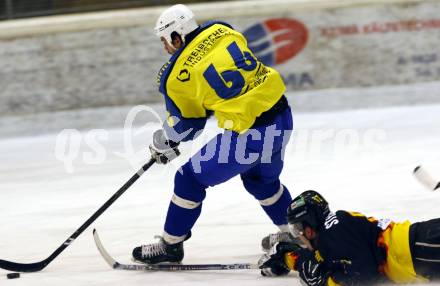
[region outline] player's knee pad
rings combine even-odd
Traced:
[[[241,179],[246,190],[251,194],[255,196],[259,193],[261,193],[261,185],[260,177],[258,176],[247,176],[241,175]]]
[[[187,162],[182,168],[182,169],[177,172],[175,176],[174,187],[174,195],[172,200],[176,205],[189,206],[186,208],[194,208],[195,204],[199,204],[205,199],[206,195],[206,186],[200,183],[196,178]]]
[[[254,176],[246,175],[241,175],[242,182],[246,190],[258,200],[263,200],[268,198],[274,195],[278,192],[281,185],[279,179],[269,180],[265,179],[258,175]]]

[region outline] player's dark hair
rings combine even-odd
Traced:
[[[173,42],[176,38],[180,38],[180,40],[182,40],[181,35],[180,37],[180,33],[179,35],[176,31],[173,31],[171,34],[171,38]]]

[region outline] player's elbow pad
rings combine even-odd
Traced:
[[[168,138],[176,142],[183,142],[192,140],[196,138],[200,134],[204,127],[206,123],[206,118],[198,118],[194,119],[181,119],[171,127],[168,123],[164,124],[164,128],[167,134]]]

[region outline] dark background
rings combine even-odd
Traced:
[[[109,10],[125,8],[132,8],[174,4],[183,3],[206,2],[206,0],[126,0],[0,0],[0,20],[4,20],[40,16],[75,13]]]

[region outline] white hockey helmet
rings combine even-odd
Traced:
[[[178,4],[170,7],[163,12],[162,12],[157,21],[154,30],[158,37],[163,37],[171,44],[172,40],[170,35],[174,32],[176,32],[181,36],[183,41],[185,36],[196,29],[198,25],[195,19],[194,14],[188,7],[182,4]]]

